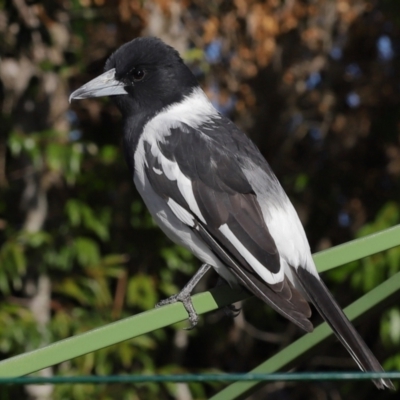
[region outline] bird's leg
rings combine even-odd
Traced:
[[[165,305],[172,304],[178,301],[182,302],[188,314],[188,318],[190,322],[190,328],[187,329],[193,329],[197,325],[199,317],[194,308],[191,298],[191,293],[197,284],[210,268],[210,265],[204,263],[195,274],[179,293],[157,303],[155,307],[157,308]]]
[[[240,314],[241,310],[241,308],[238,308],[233,304],[223,307],[222,309],[226,316],[233,318],[235,318]],[[216,285],[216,287],[222,286],[228,284],[225,279],[224,279],[220,276],[219,275]]]

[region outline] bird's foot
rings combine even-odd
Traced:
[[[237,308],[234,304],[232,304],[222,308],[222,309],[226,316],[233,318],[235,318],[240,314],[241,310],[241,308]],[[215,287],[218,287],[228,285],[227,281],[221,277],[218,277],[218,279]]]
[[[241,310],[241,308],[238,308],[233,304],[226,306],[222,309],[226,316],[230,317],[231,318],[235,318],[240,314]]]
[[[190,294],[183,289],[181,292],[157,303],[155,307],[158,308],[165,305],[173,304],[177,302],[182,302],[183,305],[188,314],[189,324],[190,322],[190,327],[184,329],[190,330],[194,328],[197,324],[199,320],[199,317],[194,308],[191,298]]]
[[[190,323],[190,327],[185,329],[189,330],[193,329],[197,324],[199,320],[199,317],[194,308],[191,298],[191,293],[199,281],[206,273],[211,267],[207,264],[203,264],[191,279],[184,287],[179,293],[157,303],[155,307],[160,307],[166,305],[175,303],[179,301],[182,302],[188,314],[188,318]]]

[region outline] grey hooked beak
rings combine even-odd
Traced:
[[[124,88],[124,83],[119,81],[115,79],[115,68],[113,68],[85,84],[71,94],[69,98],[69,102],[75,99],[83,99],[93,97],[111,96],[116,95],[121,95],[128,94]]]

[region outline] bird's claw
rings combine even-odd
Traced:
[[[235,318],[240,314],[241,310],[241,308],[237,308],[234,304],[233,304],[223,307],[223,311],[225,314],[227,316],[231,318]]]
[[[188,318],[190,325],[186,330],[190,330],[194,328],[197,324],[199,320],[199,317],[195,310],[189,293],[181,292],[174,295],[157,303],[155,306],[157,308],[167,305],[176,303],[177,301],[182,302],[183,305],[188,314]]]

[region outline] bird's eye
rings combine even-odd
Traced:
[[[134,81],[141,81],[144,77],[146,74],[145,70],[144,70],[140,68],[134,68],[131,72],[131,76],[133,77]]]

